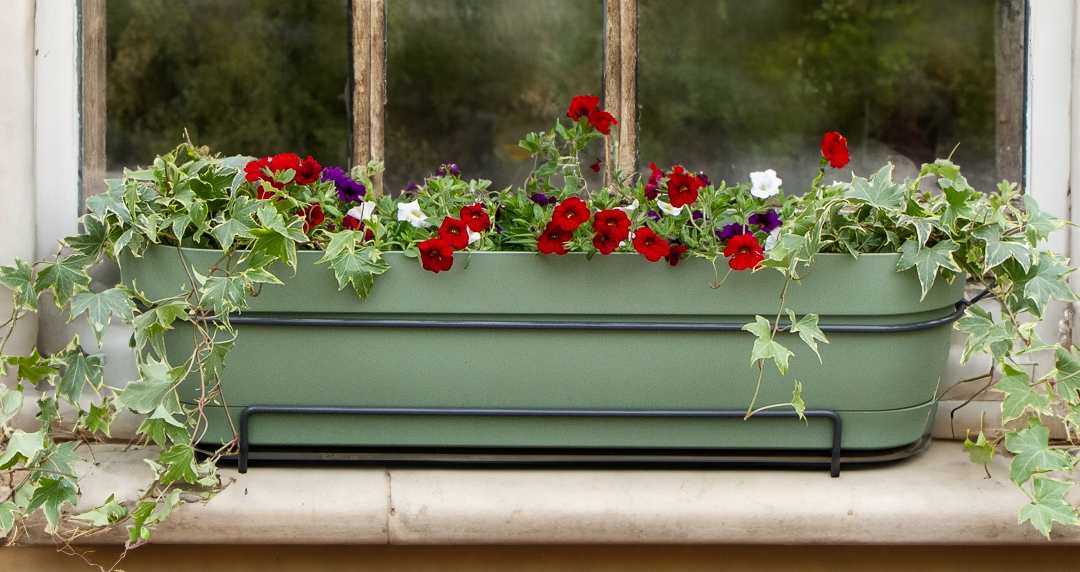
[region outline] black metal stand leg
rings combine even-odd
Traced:
[[[240,414],[238,469],[240,473],[247,473],[250,448],[250,417],[259,414],[290,415],[382,415],[405,416],[505,416],[528,417],[600,417],[641,418],[745,418],[745,411],[737,410],[584,410],[486,409],[407,408],[300,407],[283,406],[248,406]],[[808,418],[826,418],[832,422],[832,439],[830,465],[830,475],[835,478],[839,476],[842,438],[842,420],[836,412],[827,410],[806,410],[803,415]],[[795,411],[769,410],[757,413],[751,418],[799,418]]]

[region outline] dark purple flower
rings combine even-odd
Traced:
[[[770,209],[764,213],[760,213],[751,215],[747,223],[757,225],[761,231],[769,233],[782,225],[782,222],[775,210]]]
[[[558,203],[558,198],[553,196],[549,197],[541,193],[535,193],[529,198],[541,206],[546,206]]]
[[[742,225],[737,223],[733,223],[723,227],[721,230],[716,230],[715,233],[718,238],[726,241],[740,235],[745,234],[745,227]]]
[[[362,184],[350,179],[342,169],[334,167],[322,168],[321,176],[322,182],[334,182],[338,198],[343,202],[359,202],[366,193],[366,187]]]
[[[499,221],[502,215],[505,210],[505,206],[501,204],[499,204],[495,212],[494,219],[494,220]]]
[[[707,186],[711,185],[711,181],[707,175],[703,171],[699,171],[697,175],[698,180],[703,184],[701,185]]]
[[[321,180],[325,182],[331,181],[335,183],[348,177],[342,169],[335,167],[325,167],[321,173]]]
[[[695,210],[692,212],[692,216],[693,220],[702,220],[704,217],[704,213],[700,210]]]
[[[447,176],[447,174],[454,176],[458,176],[462,173],[459,168],[455,163],[451,163],[441,165],[439,169],[435,172],[436,176]]]
[[[403,192],[413,192],[419,190],[419,187],[411,180],[410,180],[407,185]]]
[[[460,176],[461,172],[459,168],[456,164],[450,164],[449,167],[449,171],[450,175],[455,176]]]
[[[646,216],[651,219],[655,221],[659,221],[661,217],[660,218],[660,214],[653,210],[648,211],[648,212]]]

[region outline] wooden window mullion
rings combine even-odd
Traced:
[[[351,97],[352,142],[351,157],[353,165],[364,165],[373,159],[383,160],[384,148],[384,112],[386,97],[385,64],[386,53],[385,42],[385,0],[352,0],[351,5],[352,60],[353,82]],[[382,195],[381,176],[373,180],[372,196]]]
[[[618,152],[615,158],[615,167],[630,172],[637,172],[637,95],[636,82],[637,60],[637,35],[638,25],[637,0],[606,0],[605,5],[605,96],[604,107],[618,118]]]

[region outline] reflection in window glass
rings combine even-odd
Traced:
[[[640,0],[639,43],[640,162],[666,166],[679,162],[692,170],[704,169],[714,180],[746,181],[750,172],[773,168],[784,181],[788,193],[805,191],[817,172],[822,134],[835,130],[850,140],[852,163],[842,171],[829,170],[825,176],[849,182],[851,170],[864,177],[888,161],[895,163],[897,179],[917,174],[920,165],[951,154],[976,188],[991,188],[996,180],[995,99],[995,2],[991,0],[764,0],[752,2],[729,0]]]
[[[385,114],[386,190],[395,191],[434,172],[444,162],[458,163],[465,177],[491,179],[495,190],[522,183],[533,164],[517,145],[526,132],[550,130],[556,117],[564,116],[573,94],[600,94],[602,78],[603,8],[601,0],[387,0],[387,101]]]
[[[168,152],[182,141],[185,128],[193,143],[229,154],[268,155],[287,151],[314,157],[325,165],[346,165],[348,140],[347,88],[350,75],[348,51],[348,0],[110,0],[107,4],[108,93],[107,159],[109,170],[151,162],[156,155]]]

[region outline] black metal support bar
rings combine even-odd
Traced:
[[[242,411],[239,421],[239,445],[238,468],[240,473],[247,473],[250,444],[250,417],[260,414],[287,415],[371,415],[394,416],[496,416],[519,417],[582,417],[605,418],[744,418],[747,412],[740,410],[582,410],[558,409],[485,409],[453,408],[378,408],[330,407],[257,406],[248,406]],[[808,418],[826,418],[832,422],[832,438],[830,464],[831,477],[838,477],[840,469],[842,430],[842,420],[836,412],[827,410],[806,410],[803,415]],[[798,412],[783,410],[768,410],[756,413],[750,418],[798,418]]]

